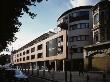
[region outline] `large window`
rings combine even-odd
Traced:
[[[97,13],[94,17],[94,24],[97,24],[99,21],[99,14]]]
[[[57,55],[58,49],[58,39],[56,38],[54,39],[53,39],[47,42],[46,45],[46,55],[47,57],[52,56],[53,56]]]

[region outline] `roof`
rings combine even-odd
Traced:
[[[43,34],[30,42],[23,46],[17,50],[15,50],[12,52],[13,54],[28,47],[34,45],[34,44],[46,39],[49,38],[49,37],[54,35],[55,34],[57,33],[50,31],[48,32]]]
[[[62,17],[67,14],[71,12],[72,11],[83,9],[90,9],[94,6],[89,5],[87,6],[81,6],[73,8],[69,10],[68,10],[61,15],[58,19],[57,21]]]

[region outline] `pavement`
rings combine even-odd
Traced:
[[[110,74],[105,74],[105,76],[103,72],[90,72],[84,73],[79,75],[79,72],[75,71],[76,72],[71,72],[71,79],[70,77],[70,73],[68,70],[67,75],[67,82],[110,82]],[[46,81],[47,82],[65,82],[65,72],[61,71],[60,72],[52,71],[51,72],[45,71],[39,71],[39,73],[36,69],[35,71],[34,69],[33,74],[32,74],[31,70],[29,74],[31,75],[30,76],[34,78],[35,79],[39,78],[40,79],[44,80],[44,82]],[[38,82],[40,82],[39,80]]]

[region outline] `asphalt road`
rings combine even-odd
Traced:
[[[29,82],[51,82],[51,81],[39,78],[35,77],[30,77],[29,80]]]

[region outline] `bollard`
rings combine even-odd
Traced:
[[[29,67],[28,69],[28,75],[29,73]]]
[[[43,77],[45,77],[45,70],[43,70]]]
[[[103,79],[105,82],[106,75],[107,74],[103,73]]]
[[[32,67],[31,73],[33,76],[33,69]]]
[[[87,82],[89,82],[89,78],[90,80],[88,73],[87,75]]]
[[[37,76],[39,76],[39,70],[37,68]]]
[[[65,69],[65,82],[67,82],[67,71]]]
[[[26,72],[26,67],[25,69],[25,74]]]
[[[52,80],[54,80],[54,70],[52,70]]]

